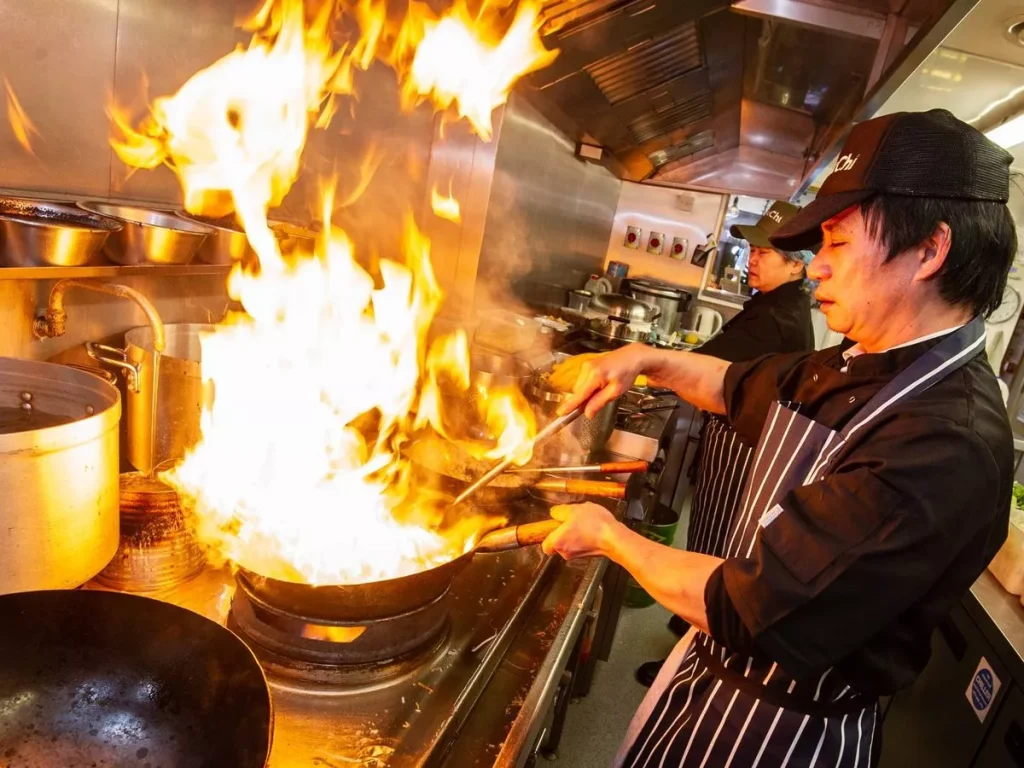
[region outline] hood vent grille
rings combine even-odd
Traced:
[[[660,111],[646,114],[630,123],[629,129],[635,141],[639,144],[659,136],[681,128],[712,115],[712,100],[709,92],[703,92]]]
[[[586,67],[587,72],[604,95],[613,106],[666,83],[702,66],[703,60],[696,23],[688,22],[661,36],[639,44],[627,51],[607,58]]]
[[[657,168],[686,157],[702,150],[710,148],[714,145],[714,130],[706,130],[694,135],[684,142],[678,145],[650,153],[648,156],[652,164]]]
[[[543,3],[541,11],[541,34],[547,35],[556,33],[560,36],[567,35],[586,27],[603,21],[630,6],[636,5],[645,0],[551,0]]]

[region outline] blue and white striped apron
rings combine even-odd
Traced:
[[[706,414],[698,452],[698,473],[690,509],[686,547],[688,551],[723,557],[735,511],[738,507],[755,451],[729,425],[724,419],[714,414]]]
[[[626,768],[810,768],[814,767],[855,768],[876,766],[881,745],[877,703],[853,690],[830,668],[817,679],[796,680],[765,656],[754,658],[732,652],[714,642],[711,637],[692,629],[677,645],[636,714],[614,764]],[[893,404],[919,394],[984,351],[984,322],[976,318],[925,353],[867,402],[840,433],[803,416],[787,404],[775,403],[766,419],[740,507],[725,543],[725,557],[750,557],[761,529],[784,512],[777,504],[792,488],[822,480],[849,441]]]

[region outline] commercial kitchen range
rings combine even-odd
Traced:
[[[382,663],[333,663],[329,651],[309,653],[309,646],[330,647],[330,642],[311,643],[296,635],[303,659],[294,658],[282,636],[268,638],[252,627],[247,584],[226,569],[209,566],[184,583],[146,596],[184,607],[231,628],[252,648],[267,675],[273,707],[273,734],[269,766],[491,766],[530,766],[541,752],[556,753],[570,698],[586,694],[599,657],[607,659],[626,585],[625,572],[601,558],[568,563],[543,554],[538,546],[475,556],[447,593],[441,627],[421,647]],[[681,467],[668,468],[664,459],[680,415],[685,416],[682,428],[689,431],[691,410],[682,406],[619,421],[629,427],[615,430],[609,444],[653,460],[650,471],[633,477],[625,500],[605,502],[618,516],[637,521],[662,492],[675,493]],[[513,525],[547,518],[550,502],[529,496],[501,508]],[[85,589],[110,589],[95,579]],[[661,398],[673,406],[675,398]]]

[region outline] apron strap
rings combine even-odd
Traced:
[[[881,389],[857,414],[840,433],[844,441],[848,441],[852,435],[896,402],[919,394],[969,362],[985,348],[985,326],[982,317],[977,317],[948,336],[936,346],[926,352]]]
[[[817,718],[830,718],[858,712],[876,703],[878,698],[857,693],[850,697],[834,701],[818,701],[808,696],[789,693],[778,688],[768,686],[726,667],[715,654],[709,651],[703,643],[698,641],[694,645],[696,655],[713,676],[754,699],[765,702],[782,709]]]

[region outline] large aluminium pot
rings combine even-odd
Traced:
[[[105,566],[117,549],[119,532],[118,491],[118,426],[121,410],[118,389],[97,376],[62,365],[11,358],[0,358],[0,593],[75,587],[89,580]]]
[[[124,349],[89,343],[86,348],[95,359],[126,371],[128,381],[127,396],[128,459],[135,468],[144,473],[181,459],[198,440],[200,433],[200,418],[204,396],[201,368],[200,334],[211,331],[214,326],[205,324],[170,324],[165,326],[166,348],[159,358],[159,384],[156,394],[156,421],[153,423],[154,405],[153,381],[154,357],[151,328],[147,326],[132,329],[125,334]],[[150,453],[155,435],[155,452]]]

